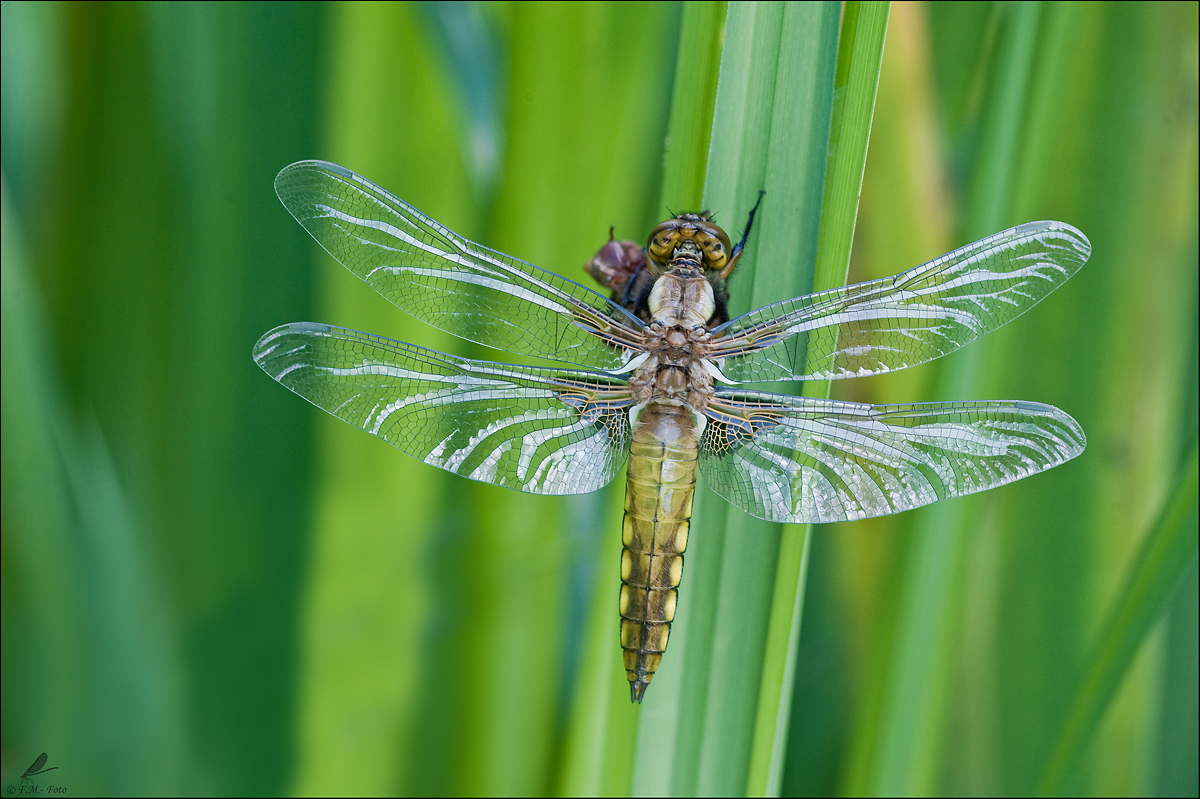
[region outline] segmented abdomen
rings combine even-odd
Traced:
[[[643,410],[634,429],[628,471],[625,510],[623,521],[622,584],[620,597],[621,639],[632,700],[640,702],[665,650],[675,609],[690,521],[697,468],[697,434],[691,411],[682,406],[650,403]]]

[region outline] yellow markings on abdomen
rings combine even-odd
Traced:
[[[688,535],[697,468],[697,437],[691,412],[684,407],[652,403],[643,410],[634,431],[629,462],[623,531],[620,607],[622,648],[633,701],[640,701],[662,658],[677,605],[677,588],[680,581]]]

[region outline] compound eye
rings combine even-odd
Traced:
[[[705,249],[707,254],[707,260],[712,264],[713,268],[718,268],[723,265],[727,257],[725,249],[720,241],[710,241]]]

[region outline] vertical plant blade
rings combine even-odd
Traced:
[[[833,94],[833,105],[813,290],[819,291],[845,284],[879,78],[890,5],[886,2],[847,2],[843,10]],[[779,795],[783,775],[797,650],[801,624],[811,525],[784,525],[780,545],[746,795]],[[805,393],[828,396],[828,381],[805,384]]]
[[[676,737],[662,724],[654,741],[654,757],[635,757],[640,718],[647,717],[652,725],[678,714],[681,683],[667,671],[657,674],[649,703],[629,707],[626,677],[620,658],[613,658],[612,594],[600,586],[597,597],[601,615],[593,617],[588,651],[608,667],[594,667],[595,674],[588,680],[593,692],[579,696],[563,784],[566,795],[624,795],[634,786],[638,793],[666,791],[668,772],[660,766],[673,758]],[[704,179],[711,134],[727,5],[724,1],[684,3],[666,143],[666,155],[658,218],[672,211],[698,210],[702,204]],[[683,636],[677,623],[672,633],[671,658],[675,658]],[[620,510],[613,517],[619,525]],[[623,482],[616,487],[623,493]]]
[[[671,210],[698,209],[702,205],[708,153],[712,133],[727,3],[707,0],[684,4],[667,136],[660,215],[665,219]]]
[[[300,794],[397,792],[401,786],[432,789],[443,782],[422,783],[427,774],[411,762],[437,761],[421,745],[441,745],[456,726],[464,680],[447,696],[445,683],[463,676],[450,665],[433,678],[423,671],[429,660],[446,656],[445,630],[462,623],[464,601],[444,601],[437,609],[439,626],[425,622],[431,594],[443,573],[429,566],[453,560],[455,537],[464,538],[465,501],[453,515],[444,511],[450,478],[346,428],[334,418],[316,416],[317,489],[314,496],[313,555],[304,625],[306,667],[299,697],[298,765],[292,790]],[[305,157],[322,157],[349,167],[466,234],[479,228],[469,177],[457,143],[452,88],[438,70],[433,40],[423,35],[416,5],[390,6],[382,14],[365,6],[333,6],[326,43],[328,61],[320,149]],[[451,339],[411,319],[347,279],[347,272],[308,242],[309,258],[319,258],[316,318],[452,352]],[[439,696],[443,714],[413,735],[413,718],[421,715],[421,698]],[[422,119],[420,125],[405,125],[408,115]]]
[[[1138,499],[1161,491],[1160,471],[1173,429],[1182,295],[1194,295],[1194,256],[1179,251],[1181,232],[1193,225],[1179,200],[1194,195],[1194,103],[1181,108],[1168,98],[1195,90],[1177,58],[1194,50],[1195,32],[1178,10],[1056,4],[1041,7],[1024,101],[1002,102],[1015,18],[1031,10],[1017,5],[992,7],[929,5],[935,79],[931,86],[941,127],[931,146],[899,150],[895,127],[872,143],[872,158],[891,156],[890,175],[937,175],[921,165],[929,152],[949,176],[951,216],[956,182],[970,207],[957,213],[979,228],[955,234],[949,242],[921,242],[920,258],[896,258],[886,249],[904,250],[904,239],[885,221],[921,212],[913,231],[938,216],[915,191],[879,196],[879,169],[869,166],[863,230],[878,241],[875,268],[861,277],[882,277],[998,227],[1031,219],[1064,219],[1086,231],[1095,245],[1095,261],[1064,291],[1029,316],[937,365],[946,371],[935,398],[1018,397],[1053,403],[1077,417],[1089,436],[1089,450],[1075,463],[969,502],[955,581],[914,627],[903,592],[894,595],[863,560],[865,543],[840,565],[844,612],[860,628],[846,650],[852,691],[867,704],[895,698],[902,654],[941,669],[934,677],[944,710],[935,714],[939,739],[922,738],[933,703],[913,701],[917,713],[891,729],[900,740],[936,754],[917,787],[892,784],[886,790],[1022,794],[1036,789],[1064,713],[1072,679],[1083,665],[1094,600],[1108,597],[1152,510]],[[1137,791],[1148,788],[1149,750],[1139,747],[1154,728],[1155,638],[1151,637],[1095,736],[1096,757],[1065,790]],[[854,398],[880,402],[932,397],[915,368],[897,378],[844,385]],[[888,738],[867,723],[855,732],[856,774],[884,766],[876,746]],[[871,550],[907,542],[905,516],[853,526],[897,531],[870,539]],[[933,559],[929,548],[893,560],[907,572],[902,588],[912,596],[919,561]],[[940,627],[951,643],[943,660],[928,651],[942,640],[936,635],[904,644],[904,638]],[[1006,137],[1015,141],[1006,158],[983,163]],[[994,227],[982,221],[998,203],[1011,209]],[[850,793],[885,789],[852,780],[844,789]],[[893,760],[913,774],[913,751]],[[954,373],[971,378],[955,388]],[[1184,262],[1191,279],[1180,282]],[[1152,217],[1154,232],[1140,227]]]
[[[1059,795],[1068,774],[1079,764],[1105,711],[1109,706],[1141,643],[1168,606],[1184,574],[1197,558],[1198,484],[1200,477],[1197,449],[1194,445],[1158,520],[1146,538],[1121,594],[1104,623],[1085,672],[1080,679],[1039,785],[1039,794],[1044,796]]]
[[[844,285],[848,268],[865,168],[891,2],[846,2],[843,12],[833,103],[829,150],[829,163],[822,206],[814,290],[819,291]]]
[[[37,735],[59,763],[72,762],[73,779],[85,791],[100,793],[171,793],[186,754],[182,688],[174,677],[179,667],[178,641],[170,634],[164,592],[141,547],[145,533],[137,525],[110,450],[93,416],[86,425],[77,424],[67,402],[53,339],[5,177],[0,182],[0,227],[3,231],[0,270],[3,388],[0,422],[3,432],[4,539],[6,668],[15,667],[7,677],[6,716],[32,718]],[[114,736],[98,742],[81,717],[101,718]],[[26,774],[36,774],[48,760],[44,753]],[[25,664],[7,659],[20,650]]]
[[[606,718],[575,714],[594,700],[606,709],[606,685],[597,685],[581,654],[591,651],[593,601],[606,605],[604,663],[621,663],[614,598],[619,560],[618,524],[600,530],[605,495],[563,499],[518,494],[445,475],[334,425],[324,427],[317,567],[309,616],[310,676],[306,696],[303,792],[327,792],[336,780],[354,779],[358,792],[457,793],[540,793],[559,783],[581,791],[627,790],[617,786],[630,758],[607,757],[604,771],[586,770],[576,755],[576,731],[594,731]],[[472,5],[501,35],[502,98],[491,107],[508,107],[500,172],[489,206],[473,186],[463,162],[463,125],[446,54],[438,53],[415,6],[339,6],[329,117],[330,154],[472,239],[583,282],[582,264],[604,241],[610,224],[622,232],[647,230],[657,199],[667,95],[679,6],[671,4]],[[393,309],[335,268],[325,274],[323,318],[459,354],[497,358],[440,334]],[[594,740],[633,739],[631,728],[611,719]]]
[[[775,212],[763,215],[754,257],[745,265],[730,308],[737,312],[815,290],[821,210],[827,172],[840,8],[833,4],[785,7],[780,23],[764,13],[753,29],[767,42],[763,55],[770,53],[771,26],[778,26],[777,56],[770,82],[750,72],[742,113],[738,113],[737,59],[746,57],[733,46],[736,37],[729,35],[726,52],[732,92],[729,115],[718,112],[717,125],[735,115],[753,125],[755,103],[769,97],[770,111],[759,130],[747,129],[738,145],[714,138],[706,196],[709,207],[727,206],[721,196],[732,198],[735,185],[743,196],[750,194],[756,177],[765,191],[764,208]],[[705,737],[698,785],[700,792],[745,791],[748,785],[770,628],[771,608],[784,526],[756,520],[727,505],[723,508],[726,526],[705,725]],[[785,564],[796,568],[786,579],[798,591],[801,542],[793,538]],[[751,285],[747,306],[737,303]],[[789,632],[796,618],[786,620]],[[769,680],[781,677],[771,669]]]
[[[1048,401],[1073,413],[1088,433],[1088,450],[1080,460],[988,499],[995,516],[994,544],[972,545],[977,569],[983,554],[997,555],[994,638],[976,664],[993,670],[990,705],[998,726],[977,741],[976,750],[992,759],[1000,793],[1028,793],[1037,790],[1081,671],[1090,668],[1094,641],[1178,473],[1177,404],[1184,394],[1182,335],[1192,317],[1180,289],[1196,272],[1189,250],[1195,224],[1181,205],[1195,160],[1195,105],[1185,112],[1175,98],[1195,82],[1176,60],[1180,52],[1195,51],[1195,25],[1188,32],[1183,6],[1126,7],[1043,4],[1019,157],[1013,164],[1011,222],[1045,218],[1067,219],[1092,236],[1095,257],[1067,294],[995,335],[982,384],[987,396],[1019,396]],[[1141,748],[1153,736],[1159,637],[1145,647],[1095,737],[1097,757],[1087,770],[1067,771],[1062,790],[1104,793],[1144,793],[1150,790],[1151,748]],[[969,570],[968,599],[988,580]],[[1130,447],[1118,462],[1105,456],[1114,448]],[[1145,125],[1148,116],[1164,124]]]
[[[731,284],[733,313],[811,290],[827,150],[839,7],[835,4],[745,3],[730,5],[705,185],[705,207],[718,213],[720,223],[735,235],[761,188],[768,192],[746,254]],[[637,793],[742,793],[746,787],[780,527],[752,520],[702,489],[698,492],[680,607],[665,663],[650,691],[639,730],[639,750],[634,788]],[[654,710],[652,691],[665,689],[679,699],[661,715]],[[662,769],[661,742],[669,742],[670,768]]]
[[[878,748],[863,790],[875,794],[922,794],[934,792],[940,769],[950,691],[952,654],[958,625],[956,597],[963,560],[968,509],[975,499],[960,499],[917,511],[914,549],[905,579],[896,626],[896,647],[882,698]],[[1019,150],[1025,104],[1038,27],[1039,7],[1035,2],[1013,5],[997,59],[994,81],[982,116],[987,125],[974,169],[964,240],[969,241],[1001,228],[1009,221],[1012,192],[1011,173]],[[981,340],[942,366],[936,399],[964,399],[977,394],[980,366],[991,343]]]

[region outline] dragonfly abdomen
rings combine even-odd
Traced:
[[[622,585],[620,597],[621,637],[625,666],[631,686],[631,699],[640,702],[665,650],[675,610],[689,527],[696,479],[698,452],[696,426],[691,412],[686,406],[651,403],[643,410],[634,429],[628,466],[627,487],[623,524]]]

